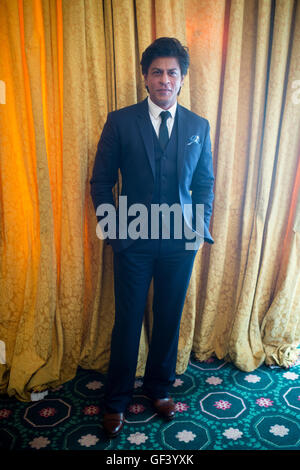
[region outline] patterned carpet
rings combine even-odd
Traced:
[[[0,450],[8,449],[19,450],[100,450],[163,450],[171,452],[175,450],[187,451],[196,450],[300,450],[300,356],[297,362],[291,369],[263,366],[250,373],[240,371],[231,364],[212,358],[204,362],[198,362],[192,358],[185,374],[177,377],[171,393],[176,403],[177,411],[176,419],[168,423],[161,420],[154,412],[148,399],[142,394],[142,380],[136,380],[134,397],[126,415],[126,423],[123,433],[113,440],[107,439],[104,435],[102,425],[102,401],[104,376],[98,372],[80,369],[73,380],[49,392],[42,400],[23,403],[6,396],[0,396]]]

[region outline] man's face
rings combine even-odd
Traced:
[[[157,105],[163,109],[169,109],[176,101],[178,92],[183,83],[183,79],[178,61],[175,57],[159,57],[161,58],[154,59],[150,66],[146,75],[144,75],[145,86],[147,86],[151,100]]]

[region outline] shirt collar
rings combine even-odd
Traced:
[[[148,105],[150,114],[156,119],[158,119],[159,116],[162,111],[166,111],[165,110],[156,105],[150,98],[148,95]],[[177,100],[174,105],[170,108],[168,110],[170,113],[172,118],[174,119],[175,117],[177,106]]]

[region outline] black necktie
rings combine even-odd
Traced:
[[[159,130],[159,142],[161,146],[162,149],[164,150],[168,142],[169,138],[167,124],[167,120],[171,115],[169,111],[163,111],[160,113],[161,119],[161,124]]]

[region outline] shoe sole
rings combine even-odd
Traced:
[[[173,416],[169,416],[165,415],[162,413],[160,413],[156,410],[157,415],[162,418],[166,420],[167,421],[172,421],[175,417],[176,415],[174,414]]]
[[[112,439],[118,436],[121,432],[123,428],[121,429],[119,429],[121,430],[113,434],[111,434],[106,431],[105,432],[106,436],[110,439]]]

